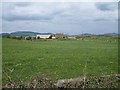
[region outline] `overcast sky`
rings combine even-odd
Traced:
[[[10,3],[6,2],[2,3],[2,32],[6,32],[23,31],[45,32],[55,33],[60,32],[68,34],[74,34],[89,33],[98,34],[105,33],[109,33],[118,32],[118,3],[116,2],[9,2]]]

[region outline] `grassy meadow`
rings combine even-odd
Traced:
[[[42,41],[38,40],[34,41],[24,40],[20,40],[4,38],[2,40],[2,55],[3,83],[7,83],[8,78],[13,80],[17,80],[20,79],[24,81],[29,80],[33,77],[36,76],[44,76],[49,78],[53,80],[63,79],[68,78],[81,77],[85,75],[88,76],[97,76],[106,75],[117,74],[118,72],[118,43],[117,39],[109,37],[100,37],[95,39],[87,38],[83,40],[52,40]]]

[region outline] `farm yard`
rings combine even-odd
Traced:
[[[2,40],[2,57],[3,81],[3,85],[4,85],[10,81],[16,81],[20,80],[25,82],[31,80],[32,77],[40,76],[49,78],[54,81],[56,80],[63,79],[67,79],[81,77],[87,76],[85,77],[98,76],[111,75],[118,74],[118,42],[117,38],[107,37],[98,37],[96,38],[86,38],[83,40],[37,40],[33,41],[27,40],[20,40],[4,38]]]

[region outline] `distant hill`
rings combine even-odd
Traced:
[[[114,33],[108,33],[100,34],[96,35],[98,34],[85,33],[84,34],[80,34],[80,36],[120,36],[120,34]]]
[[[6,37],[11,35],[8,33],[4,33],[0,34],[0,36],[3,36]]]
[[[114,33],[107,33],[103,34],[98,35],[100,36],[120,36],[120,34]]]
[[[42,35],[46,35],[51,34],[53,33],[41,33],[28,31],[16,31],[18,32],[13,32],[9,34],[12,36],[34,36],[38,34]]]
[[[83,33],[85,34],[81,34],[81,36],[94,36],[94,34],[88,33]]]

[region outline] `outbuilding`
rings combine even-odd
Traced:
[[[52,38],[52,35],[36,35],[36,39],[48,39]]]

